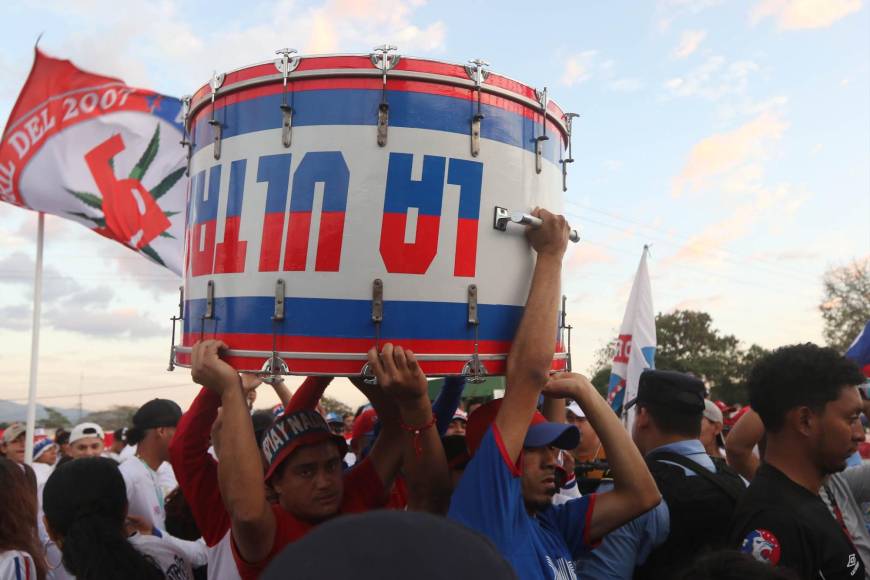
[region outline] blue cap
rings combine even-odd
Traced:
[[[326,423],[344,423],[342,417],[338,414],[334,412],[331,412],[326,415]]]

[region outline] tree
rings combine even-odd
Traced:
[[[67,417],[55,409],[50,407],[44,407],[45,412],[47,413],[47,417],[37,422],[38,427],[60,428],[69,429],[71,424]]]
[[[342,416],[347,413],[353,413],[352,409],[347,405],[331,397],[323,396],[320,401],[320,404],[327,413],[334,412]]]
[[[768,351],[757,345],[752,345],[746,350],[741,349],[740,341],[734,335],[726,335],[714,328],[711,316],[704,312],[679,310],[668,314],[659,313],[656,317],[657,348],[655,358],[655,366],[659,369],[692,373],[706,382],[714,399],[721,399],[730,404],[747,402],[746,381],[753,364]],[[611,370],[607,354],[610,349],[609,343],[597,351],[592,381],[598,391],[606,393]]]
[[[845,352],[870,319],[870,257],[857,260],[846,266],[830,268],[823,277],[824,291],[823,300],[819,307],[824,323],[823,334],[828,345],[841,353]]]

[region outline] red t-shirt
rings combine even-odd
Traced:
[[[363,512],[385,507],[388,496],[381,481],[369,459],[365,460],[344,473],[344,496],[337,515]],[[280,553],[285,546],[303,537],[316,525],[299,519],[282,509],[280,505],[271,505],[276,521],[276,527],[272,548],[265,559],[255,564],[248,563],[242,559],[238,552],[234,538],[232,542],[233,555],[240,575],[243,580],[256,580],[265,569],[273,557]]]

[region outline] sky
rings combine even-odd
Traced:
[[[101,0],[0,2],[0,128],[4,123],[30,68],[35,40],[49,55],[71,59],[82,68],[174,96],[192,93],[213,74],[272,59],[275,50],[289,45],[303,54],[364,53],[387,41],[398,46],[401,54],[461,63],[481,56],[494,71],[548,91],[563,110],[578,112],[564,213],[584,239],[566,255],[563,288],[568,297],[575,369],[589,370],[596,351],[616,336],[644,243],[651,245],[650,271],[656,312],[691,309],[709,311],[718,330],[769,348],[804,341],[822,342],[821,279],[826,269],[870,257],[870,17],[865,0],[690,0],[523,2],[503,0],[495,11],[493,3],[445,0],[352,0],[249,2],[242,11],[235,2],[162,0],[123,4]],[[75,223],[46,217],[45,282],[38,379],[41,404],[99,409],[118,404],[138,405],[155,396],[171,398],[186,406],[198,392],[185,369],[167,372],[171,316],[177,308],[177,277]],[[29,373],[36,213],[0,203],[0,399],[26,400]],[[335,382],[326,393],[353,405],[363,398],[344,380]],[[263,392],[261,405],[277,402],[273,394]]]

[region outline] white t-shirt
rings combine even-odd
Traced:
[[[36,568],[32,558],[28,553],[15,550],[0,552],[0,580],[36,580]]]
[[[166,539],[148,535],[135,534],[128,538],[129,542],[141,553],[151,557],[162,571],[167,580],[193,580],[193,573],[190,561],[186,559],[185,555],[181,550]]]
[[[220,542],[208,548],[208,580],[240,580],[240,576],[232,554],[231,541],[231,531],[227,532]]]
[[[167,496],[178,487],[178,483],[174,474],[174,470],[169,462],[165,461],[159,466],[157,472],[158,476],[158,480],[165,496]]]
[[[119,454],[120,462],[123,462],[131,458],[135,457],[136,452],[138,447],[137,445],[128,445],[123,448]]]
[[[145,464],[140,458],[134,457],[120,464],[119,468],[125,482],[128,501],[128,514],[143,517],[154,527],[165,530],[165,513],[164,502],[165,496],[160,482],[158,473]]]

